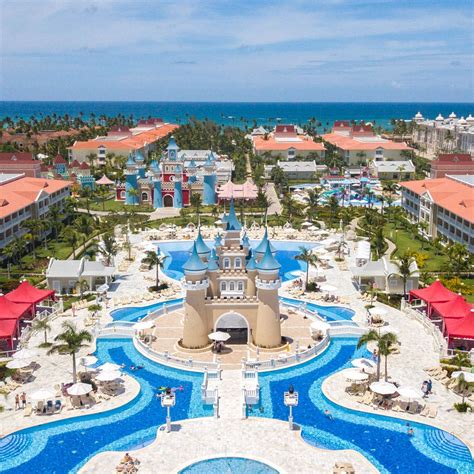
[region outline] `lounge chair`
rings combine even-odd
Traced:
[[[427,404],[421,411],[419,415],[424,417],[428,416],[429,412],[431,408],[431,406]]]
[[[44,403],[43,401],[39,401],[37,404],[36,409],[36,413],[39,414],[43,414],[44,412]]]
[[[428,417],[431,418],[435,418],[437,415],[437,407],[432,406],[429,411],[428,413]]]
[[[412,414],[416,414],[418,411],[418,407],[419,407],[417,402],[412,402],[414,403],[409,404],[408,413]]]
[[[31,403],[28,403],[23,412],[23,416],[26,417],[27,417],[31,416],[33,408],[32,407]]]
[[[55,401],[54,408],[56,412],[61,412],[63,406],[61,400],[57,399]]]
[[[333,474],[344,474],[342,473],[349,474],[355,474],[355,470],[352,464],[347,462],[336,462],[333,469]]]

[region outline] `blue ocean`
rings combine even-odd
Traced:
[[[466,116],[470,113],[474,114],[474,103],[391,103],[357,102],[348,103],[336,102],[303,102],[299,103],[271,102],[144,102],[113,102],[61,101],[53,102],[31,101],[0,101],[0,117],[22,118],[27,119],[31,117],[51,114],[77,116],[81,113],[86,119],[92,113],[98,117],[102,115],[113,116],[120,114],[127,116],[132,115],[136,118],[145,118],[149,116],[160,117],[169,122],[184,123],[192,117],[199,119],[209,119],[219,123],[238,126],[252,125],[254,120],[259,124],[291,123],[304,124],[314,117],[325,128],[330,126],[334,120],[341,119],[370,121],[382,126],[388,126],[391,119],[411,119],[419,110],[425,117],[434,118],[440,113],[445,117],[454,111],[458,116]]]

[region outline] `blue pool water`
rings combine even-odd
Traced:
[[[151,305],[136,307],[131,306],[118,309],[111,311],[111,315],[114,321],[128,321],[132,322],[140,320],[148,314],[148,312],[152,312],[157,310],[161,308],[166,304],[168,307],[173,304],[183,302],[183,298],[178,298],[176,299],[168,300],[164,302],[163,301],[152,304]]]
[[[271,241],[276,249],[276,258],[281,265],[280,274],[283,281],[293,279],[298,275],[293,272],[306,271],[306,263],[294,259],[300,253],[300,247],[313,248],[320,245],[312,242],[290,241]],[[157,245],[163,253],[169,257],[165,260],[164,267],[164,272],[171,278],[179,280],[183,277],[182,267],[189,257],[189,252],[193,243],[189,241],[177,241],[175,242],[161,242]],[[257,240],[251,240],[251,246],[254,248],[260,242]],[[205,241],[209,247],[212,247],[213,241]]]
[[[133,376],[140,383],[141,389],[139,395],[126,405],[108,412],[55,422],[19,431],[0,440],[0,473],[61,473],[76,472],[89,459],[100,452],[108,450],[129,450],[155,440],[157,428],[165,422],[165,412],[155,395],[159,386],[183,386],[184,390],[177,393],[177,404],[172,410],[172,419],[185,419],[212,415],[212,407],[204,407],[201,402],[200,385],[202,381],[202,374],[182,371],[165,367],[143,357],[135,350],[131,341],[124,339],[98,340],[96,354],[101,363],[108,362],[125,363],[128,368],[132,364],[142,364],[144,369],[133,372]],[[70,363],[69,359],[65,357],[65,363]]]
[[[354,317],[355,313],[352,309],[336,306],[326,306],[320,305],[313,303],[307,302],[306,306],[310,311],[315,311],[324,318],[329,321],[350,321]],[[300,305],[302,301],[294,299],[285,297],[280,297],[280,300],[283,302],[296,305]]]
[[[193,464],[180,471],[180,474],[233,474],[241,474],[245,473],[258,474],[278,474],[278,471],[264,463],[245,458],[235,457],[225,457],[223,458],[214,458],[201,461]]]
[[[406,433],[406,421],[388,417],[349,410],[333,403],[324,396],[321,390],[322,382],[332,373],[350,365],[351,358],[368,355],[365,349],[356,349],[357,338],[336,338],[322,355],[299,367],[286,369],[275,372],[260,373],[259,381],[261,389],[261,410],[254,410],[253,415],[286,420],[288,416],[288,410],[283,403],[283,394],[291,383],[299,393],[299,405],[294,411],[295,422],[302,426],[302,437],[310,444],[327,449],[354,449],[362,453],[383,473],[465,473],[474,473],[474,465],[468,448],[456,438],[444,431],[419,423],[410,422],[416,433],[412,439]],[[335,418],[331,420],[323,414],[327,408]]]

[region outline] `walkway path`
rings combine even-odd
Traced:
[[[241,371],[239,370],[224,370],[222,373],[222,379],[219,384],[219,415],[222,420],[240,420],[242,417],[242,404]]]
[[[271,204],[268,209],[268,215],[273,215],[277,214],[281,215],[283,209],[277,194],[274,183],[268,183],[265,187],[265,193],[267,197]]]

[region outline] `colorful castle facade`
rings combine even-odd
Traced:
[[[196,193],[201,195],[203,205],[211,205],[217,202],[216,190],[217,186],[217,158],[211,150],[204,161],[199,167],[194,160],[186,161],[184,156],[179,154],[179,148],[174,137],[170,137],[168,146],[159,163],[153,160],[147,168],[143,154],[137,152],[130,156],[126,164],[125,177],[125,183],[119,183],[116,188],[116,199],[131,205],[143,203],[151,205],[155,208],[168,207],[181,208],[190,205],[191,194]]]
[[[254,250],[251,249],[249,240],[245,233],[241,236],[242,227],[236,216],[233,201],[231,201],[229,215],[222,218],[224,232],[223,236],[217,235],[212,251],[205,243],[200,233],[195,241],[189,258],[183,267],[184,274],[183,286],[186,292],[185,301],[185,313],[182,346],[189,349],[199,349],[209,345],[208,333],[221,330],[231,333],[245,334],[246,342],[260,347],[271,348],[280,347],[282,343],[278,291],[281,285],[279,273],[280,265],[274,256],[275,250],[270,242],[266,231],[262,240]]]

